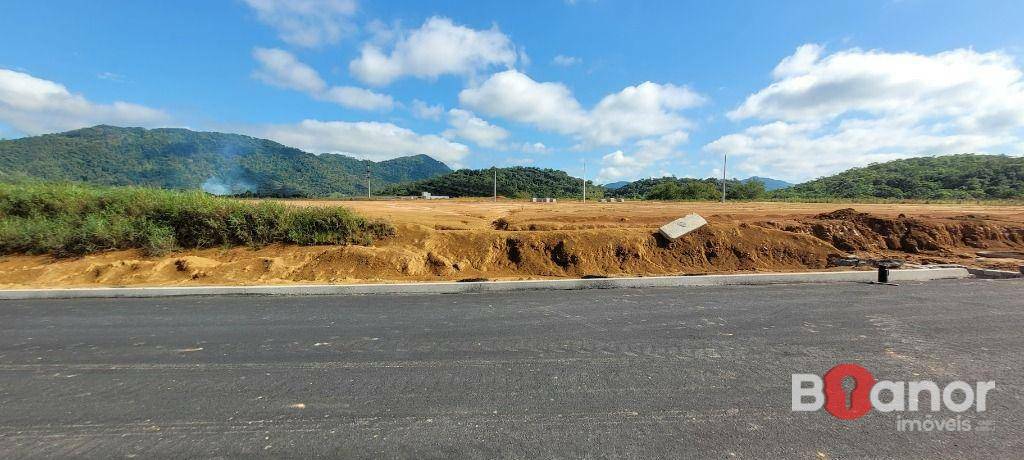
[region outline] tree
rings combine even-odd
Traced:
[[[773,196],[779,198],[821,199],[832,198],[937,199],[1024,199],[1024,158],[995,155],[960,154],[944,156],[914,158],[874,164],[861,168],[854,168],[835,175],[818,179],[774,192]]]

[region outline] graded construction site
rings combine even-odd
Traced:
[[[70,259],[20,255],[0,256],[0,288],[127,286],[226,285],[472,280],[503,280],[691,274],[850,270],[834,266],[837,257],[854,256],[864,259],[894,258],[917,264],[953,263],[979,267],[1018,270],[1024,256],[1024,206],[950,204],[701,203],[686,202],[560,203],[533,203],[517,201],[461,200],[326,201],[284,201],[294,206],[345,206],[364,216],[387,220],[397,228],[397,236],[367,246],[278,246],[180,251],[159,257],[144,257],[139,251],[114,251]],[[700,213],[709,224],[675,241],[669,241],[657,234],[658,226],[689,213]]]

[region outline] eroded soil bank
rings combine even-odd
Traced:
[[[778,205],[764,210],[751,206],[714,209],[711,204],[633,203],[606,205],[573,203],[544,207],[505,202],[490,206],[486,203],[367,202],[355,205],[357,212],[390,219],[398,228],[398,236],[371,247],[346,246],[237,248],[187,251],[147,259],[135,251],[118,251],[71,259],[21,255],[0,257],[0,288],[94,286],[333,283],[688,274],[769,271],[795,271],[832,269],[834,257],[854,255],[865,259],[894,257],[914,263],[950,263],[1012,269],[1024,262],[1015,256],[1024,252],[1024,208],[939,209],[906,207],[903,212],[867,205],[844,208],[833,205]],[[657,225],[696,208],[708,218],[707,226],[673,243],[656,234]],[[999,253],[1000,257],[978,258],[987,251]]]

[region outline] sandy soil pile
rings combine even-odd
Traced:
[[[158,258],[144,258],[134,251],[119,251],[60,261],[47,256],[0,256],[0,286],[8,288],[115,285],[176,285],[367,282],[412,280],[520,279],[531,278],[716,273],[743,271],[790,271],[830,269],[829,257],[855,255],[864,258],[895,257],[917,263],[959,263],[1012,269],[1023,262],[1012,257],[1024,250],[1024,208],[934,205],[856,205],[851,209],[837,209],[836,205],[760,203],[727,204],[711,203],[560,203],[553,205],[516,202],[414,201],[344,203],[363,215],[388,219],[396,225],[399,236],[371,247],[284,247],[216,249],[182,252]],[[702,213],[710,224],[676,242],[666,241],[655,233],[658,225],[690,212]],[[1000,259],[977,259],[977,252],[986,250],[1012,256]],[[337,202],[289,202],[298,205],[329,205]]]
[[[979,258],[978,254],[993,249],[1024,257],[1024,252],[1018,252],[1024,245],[1024,222],[987,218],[972,214],[939,218],[909,217],[904,214],[893,217],[881,217],[857,211],[851,207],[788,223],[764,222],[760,225],[795,233],[810,234],[843,252],[868,258],[875,257],[890,257],[920,263],[958,263],[969,265],[1015,269],[1020,265],[1024,265],[1024,260]]]

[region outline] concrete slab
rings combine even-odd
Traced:
[[[970,274],[978,278],[993,279],[1007,279],[1024,277],[1024,267],[1022,267],[1020,273],[1012,271],[988,269],[973,268],[968,267],[967,269]]]
[[[675,220],[662,226],[659,230],[662,235],[670,240],[675,240],[707,224],[707,221],[701,216],[694,213]]]

